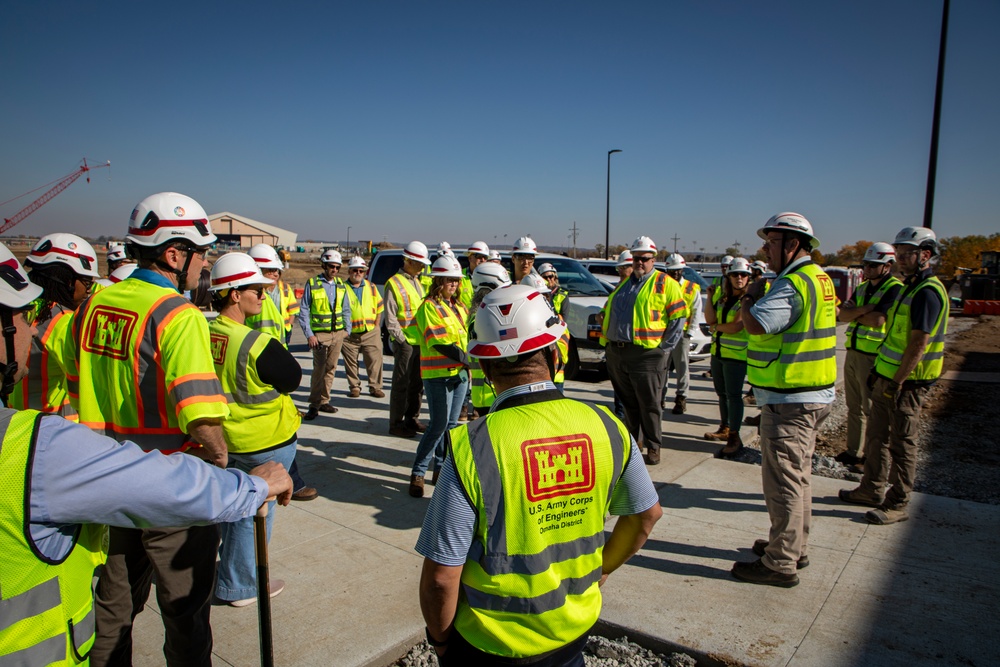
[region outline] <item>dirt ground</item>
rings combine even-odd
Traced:
[[[924,405],[918,460],[916,491],[992,504],[1000,504],[1000,489],[997,484],[1000,474],[1000,427],[996,406],[1000,405],[1000,383],[966,382],[939,380],[931,390]],[[1000,317],[982,315],[978,318],[953,318],[945,348],[944,370],[1000,373]],[[830,428],[824,430],[817,442],[817,454],[832,457],[846,448],[844,420],[831,418]]]

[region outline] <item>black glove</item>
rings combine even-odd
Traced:
[[[901,388],[901,384],[895,382],[890,380],[887,384],[887,386],[883,393],[884,397],[894,403],[897,403]]]

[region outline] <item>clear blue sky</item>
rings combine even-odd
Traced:
[[[68,173],[80,158],[112,161],[111,182],[102,169],[88,186],[81,179],[16,229],[24,233],[123,234],[133,205],[148,193],[172,189],[195,197],[211,213],[227,210],[297,231],[302,239],[346,240],[348,225],[351,238],[495,243],[529,233],[541,244],[564,244],[575,220],[581,248],[604,241],[607,151],[616,147],[611,176],[611,242],[624,244],[645,233],[666,248],[676,232],[681,249],[723,249],[735,240],[756,248],[754,232],[773,212],[795,209],[811,219],[827,253],[859,239],[888,240],[901,227],[922,221],[941,15],[939,1],[901,0],[618,2],[373,2],[338,3],[164,2],[24,2],[7,4],[0,27],[4,110],[0,133],[0,202]],[[1000,186],[1000,85],[1000,3],[990,0],[956,0],[951,10],[935,221],[939,236],[996,233]],[[31,198],[4,205],[0,213],[9,217]]]

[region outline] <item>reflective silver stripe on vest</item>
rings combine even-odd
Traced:
[[[898,365],[902,362],[903,352],[898,352],[883,344],[878,353],[885,359]]]
[[[36,616],[61,605],[61,597],[58,576],[47,581],[11,598],[0,600],[0,630],[4,630],[23,620]],[[65,658],[65,654],[59,658]]]
[[[782,354],[779,361],[784,364],[789,364],[799,362],[819,361],[834,357],[836,351],[833,347],[822,350],[817,350],[803,351],[793,354]]]
[[[728,338],[724,336],[719,337],[719,342],[724,346],[730,348],[742,349],[748,347],[748,341],[745,339],[732,338]]]
[[[624,465],[624,449],[625,445],[617,426],[608,414],[594,405],[587,404],[599,417],[609,437],[613,456],[613,474],[607,497],[610,498],[617,483],[623,471]]]
[[[246,336],[241,344],[237,357],[236,366],[236,387],[232,395],[235,402],[245,405],[251,405],[265,403],[277,399],[281,394],[275,389],[256,395],[250,395],[247,376],[251,349],[258,339],[265,334],[253,331]],[[227,400],[231,397],[227,393]]]
[[[7,655],[0,655],[0,667],[34,667],[40,665],[46,665],[63,662],[67,659],[67,640],[64,632],[32,646]]]
[[[782,342],[802,342],[808,340],[835,336],[836,332],[835,326],[826,328],[814,328],[804,332],[786,334],[782,334]]]
[[[279,324],[272,320],[260,320],[255,322],[254,321],[252,328],[256,330],[260,330],[268,328],[278,328]]]
[[[163,301],[151,312],[146,320],[146,327],[140,338],[137,363],[138,371],[138,383],[135,389],[138,397],[141,399],[142,413],[138,415],[142,428],[152,429],[166,427],[160,415],[158,398],[166,389],[159,377],[157,356],[160,344],[157,335],[157,331],[161,322],[174,311],[185,306],[191,306],[191,302],[178,295],[169,297]],[[185,436],[172,436],[172,444],[164,447],[150,444],[145,434],[136,434],[126,439],[132,439],[144,449],[161,448],[171,449],[180,447]]]
[[[491,595],[474,589],[467,585],[463,585],[463,589],[470,607],[474,608],[525,615],[529,614],[536,615],[557,609],[565,605],[567,595],[580,595],[586,592],[594,583],[599,582],[602,576],[602,567],[597,567],[590,573],[581,577],[562,580],[558,588],[544,594],[529,598],[508,597]]]
[[[780,351],[767,351],[750,349],[747,354],[748,360],[765,362],[769,363],[779,358],[780,354]]]

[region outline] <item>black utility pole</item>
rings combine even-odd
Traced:
[[[931,143],[929,161],[923,227],[932,228],[932,223],[935,192],[940,120],[945,61],[950,0],[944,0],[936,86]]]
[[[607,178],[606,201],[606,226],[605,249],[605,260],[609,259],[609,236],[610,202],[610,174],[611,154],[623,152],[619,149],[614,149],[609,151],[608,150],[607,165]]]

